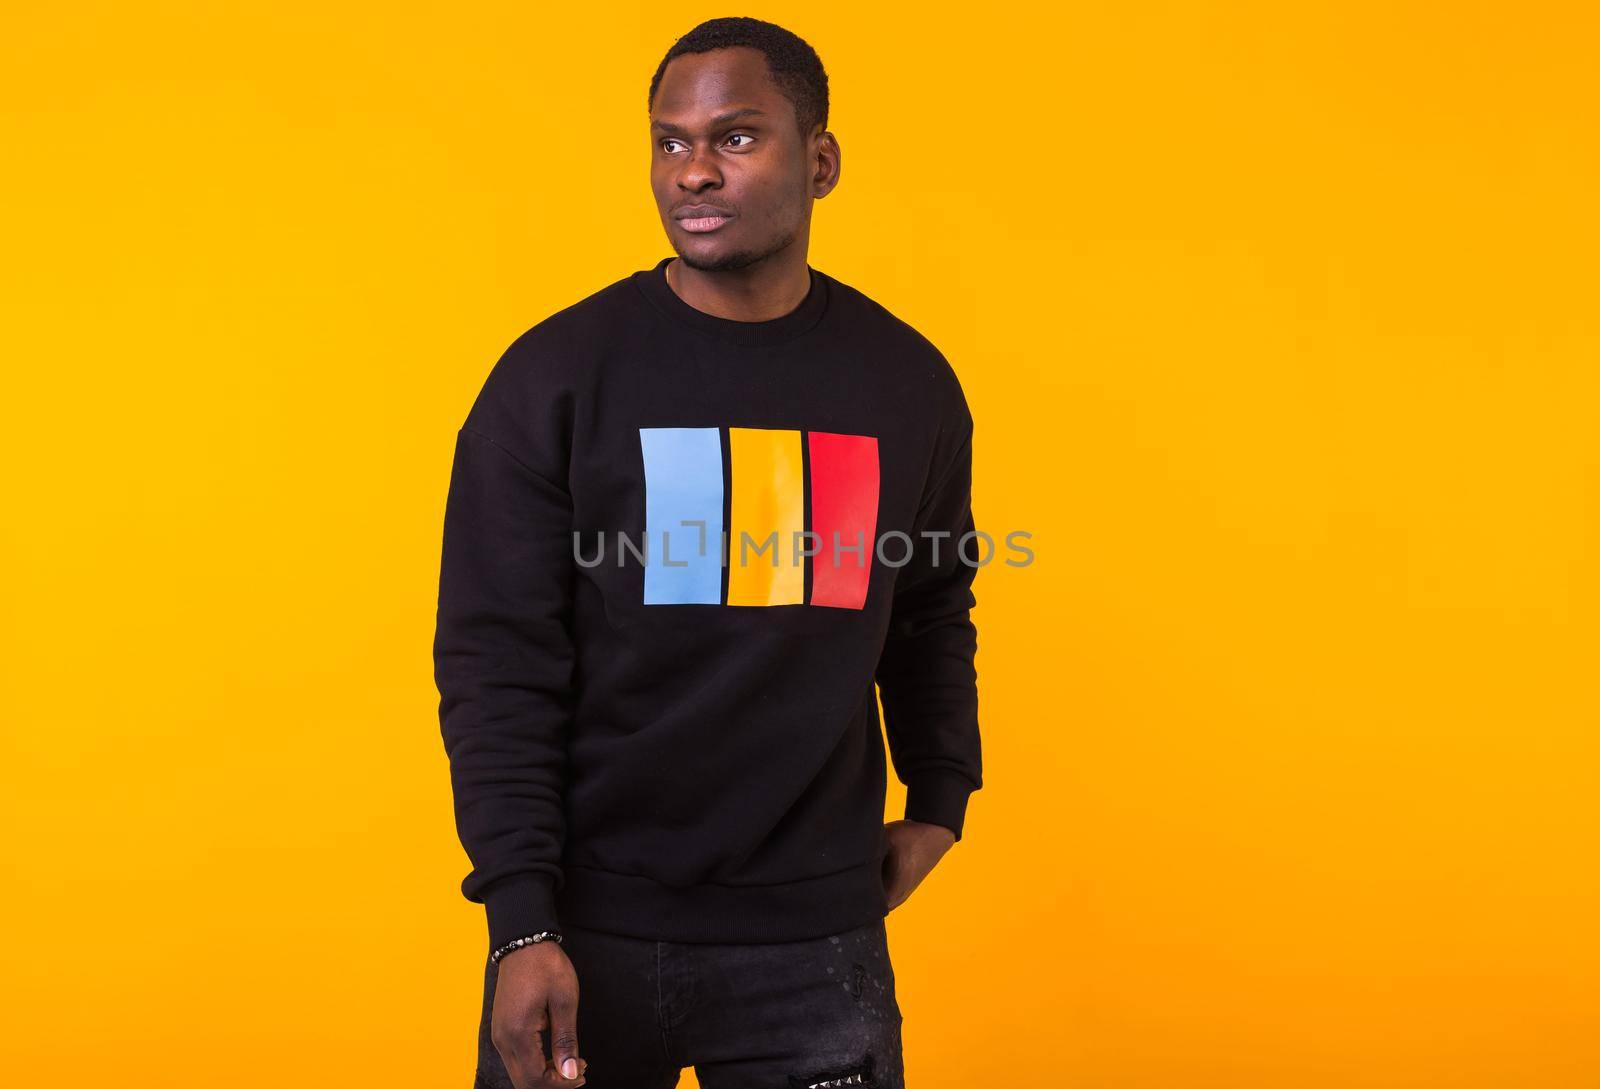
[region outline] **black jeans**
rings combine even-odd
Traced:
[[[808,1089],[838,1085],[903,1089],[901,1022],[883,919],[831,936],[790,942],[753,944],[706,944],[648,940],[564,925],[562,948],[575,967],[579,979],[578,1052],[589,1064],[585,1089],[667,1089],[678,1084],[682,1068],[692,1066],[703,1089]],[[514,1089],[490,1035],[497,966],[486,965],[475,1089]]]

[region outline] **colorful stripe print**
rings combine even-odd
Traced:
[[[879,462],[876,436],[731,426],[640,428],[646,483],[646,529],[645,604],[810,605],[863,609],[870,578],[879,499]],[[726,592],[723,579],[724,530],[727,550]],[[810,485],[808,521],[806,482],[808,468]],[[805,596],[809,560],[810,594]],[[815,537],[797,537],[808,528]]]

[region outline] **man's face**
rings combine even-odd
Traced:
[[[663,72],[651,110],[652,188],[671,246],[688,267],[710,271],[743,268],[782,250],[808,232],[817,162],[814,151],[820,132],[802,140],[792,104],[772,83],[764,55],[744,46],[675,57]]]

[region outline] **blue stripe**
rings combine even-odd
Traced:
[[[661,427],[640,429],[646,480],[646,555],[644,604],[721,604],[721,558],[724,490],[720,428]],[[688,523],[703,522],[705,527]]]

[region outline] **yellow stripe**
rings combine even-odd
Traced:
[[[799,431],[730,427],[731,494],[728,605],[778,605],[803,603],[804,557],[795,562],[796,538],[804,527],[803,464]]]

